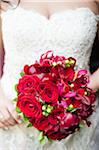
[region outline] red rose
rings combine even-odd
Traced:
[[[32,118],[31,117],[30,121],[33,125],[34,127],[41,131],[46,131],[50,126],[49,125],[48,118],[44,116],[43,116],[39,118],[34,118],[36,119]]]
[[[21,94],[18,96],[17,107],[19,107],[22,112],[28,117],[32,117],[39,118],[42,116],[42,108],[41,103],[37,101],[35,97],[32,95],[27,95]]]
[[[23,92],[27,92],[25,91],[29,92],[30,89],[30,92],[33,88],[35,91],[40,81],[40,79],[35,75],[27,75],[23,76],[20,80],[19,78],[19,82],[17,86],[17,90],[19,93]]]
[[[57,104],[58,100],[58,89],[56,85],[49,81],[45,81],[43,82],[42,82],[39,84],[38,91],[40,95],[42,100],[45,102],[53,104]]]

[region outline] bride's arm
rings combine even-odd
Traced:
[[[90,77],[90,81],[88,87],[92,88],[93,89],[98,90],[99,88],[99,69],[97,69]]]
[[[90,81],[88,86],[93,89],[98,90],[99,88],[99,65],[98,68],[90,77]],[[99,0],[96,0],[98,9],[99,11]],[[97,39],[98,37],[98,43],[99,41],[99,25],[98,28],[98,34]],[[98,48],[99,50],[99,47],[97,47]],[[99,13],[99,12],[98,11],[98,13]],[[96,53],[96,55],[97,55],[97,54]],[[99,61],[99,60],[98,59],[98,61]]]
[[[6,129],[10,126],[17,124],[15,123],[20,123],[20,120],[18,115],[15,110],[14,106],[12,104],[9,100],[7,100],[6,96],[5,96],[1,86],[1,83],[0,86],[0,128],[2,128]],[[2,31],[1,26],[2,28],[1,21],[1,17],[0,20],[0,82],[3,75],[3,66],[4,62],[3,64],[4,60],[4,51],[2,37]]]

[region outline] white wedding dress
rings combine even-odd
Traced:
[[[89,59],[91,52],[92,47],[95,37],[97,29],[97,24],[99,19],[97,15],[96,15],[88,8],[78,8],[75,10],[71,10],[71,9],[53,14],[49,20],[45,17],[34,10],[26,10],[18,6],[15,10],[9,10],[6,12],[2,12],[1,17],[2,15],[2,29],[3,37],[5,52],[4,73],[1,82],[2,87],[8,99],[11,100],[17,96],[14,90],[14,86],[17,82],[20,76],[19,74],[25,64],[32,64],[35,60],[39,59],[40,55],[48,50],[53,50],[55,55],[63,55],[67,57],[71,56],[77,58],[77,64],[79,68],[84,68],[89,69]],[[96,144],[97,134],[99,135],[98,127],[99,125],[98,120],[99,122],[99,112],[98,101],[97,106],[96,112],[89,118],[92,120],[92,125],[90,128],[86,127],[80,131],[69,137],[61,141],[56,141],[51,144],[47,143],[44,147],[40,145],[37,139],[37,133],[35,128],[28,129],[24,125],[17,125],[13,127],[6,131],[0,129],[0,150],[99,150],[95,149],[97,145]]]

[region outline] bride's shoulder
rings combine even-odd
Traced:
[[[99,3],[99,0],[94,0],[98,3]]]
[[[99,15],[99,0],[93,0],[89,2],[90,1],[88,0],[86,1],[90,3],[89,4],[90,9],[97,15]]]
[[[95,0],[96,6],[96,11],[99,16],[99,0]]]

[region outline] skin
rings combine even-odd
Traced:
[[[42,15],[46,17],[48,19],[50,19],[51,15],[60,11],[63,11],[67,9],[75,9],[79,7],[89,7],[95,14],[99,14],[98,13],[99,0],[97,0],[97,2],[93,0],[75,0],[75,4],[74,1],[74,0],[69,1],[67,0],[55,0],[51,2],[52,1],[44,0],[46,1],[39,0],[38,2],[34,0],[31,0],[30,2],[27,0],[21,0],[20,6],[27,10],[34,9]],[[4,94],[4,93],[1,87],[0,88],[0,113],[2,113],[3,117],[3,119],[0,119],[0,128],[6,129],[10,126],[13,126],[20,123],[20,120],[18,114],[17,114],[13,105]],[[3,70],[4,56],[4,49],[2,37],[2,32],[1,25],[0,26],[0,77],[2,77],[3,73],[2,68]],[[99,68],[94,74],[90,76],[90,80],[89,87],[93,88],[94,89],[98,89],[99,87]],[[0,17],[0,25],[1,23],[2,25],[2,21]],[[7,7],[5,6],[4,6],[5,8]],[[2,4],[3,6],[3,3]]]

